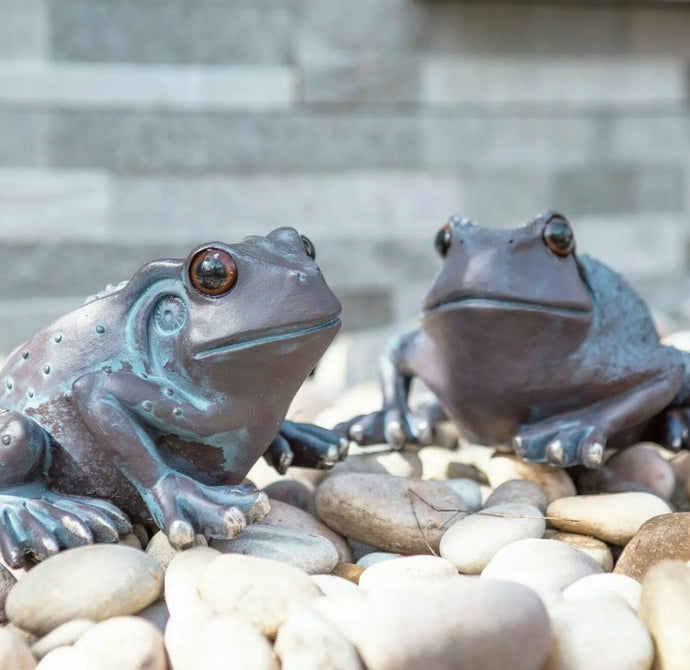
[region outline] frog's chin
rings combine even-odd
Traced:
[[[194,360],[201,360],[217,356],[224,355],[264,345],[309,337],[314,334],[329,330],[333,330],[333,336],[340,327],[341,319],[337,316],[317,324],[304,327],[298,327],[271,332],[260,336],[254,336],[244,339],[236,340],[197,350],[194,354]]]
[[[426,318],[445,313],[466,310],[490,310],[517,311],[546,314],[570,318],[583,319],[587,320],[591,318],[592,311],[590,306],[578,306],[528,302],[530,301],[511,300],[500,298],[484,297],[480,298],[464,298],[445,300],[425,308],[423,315]]]

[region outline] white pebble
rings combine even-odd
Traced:
[[[566,600],[589,598],[597,596],[605,596],[608,592],[620,597],[630,606],[633,611],[637,611],[640,600],[642,585],[636,580],[626,575],[606,573],[589,575],[578,580],[570,585],[563,591],[563,595]]]
[[[417,555],[397,558],[392,560],[377,563],[365,569],[359,580],[359,587],[366,592],[382,586],[415,581],[444,580],[458,576],[455,566],[449,561],[440,557],[428,555]]]

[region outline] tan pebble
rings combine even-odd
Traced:
[[[490,494],[486,500],[484,506],[489,507],[500,504],[507,503],[524,503],[532,505],[540,510],[541,514],[545,513],[548,502],[546,494],[539,485],[532,481],[524,479],[514,479],[505,481],[497,486]]]
[[[463,498],[442,483],[376,474],[349,473],[329,478],[320,485],[316,493],[316,505],[319,516],[327,525],[346,537],[370,544],[386,551],[405,553],[431,553],[438,550],[438,545],[448,523],[459,516],[465,508]]]
[[[613,544],[626,545],[646,520],[671,511],[667,503],[656,495],[640,492],[626,492],[595,495],[585,495],[562,498],[551,503],[547,509],[547,515],[552,525],[559,529],[593,536]]]
[[[100,622],[83,633],[75,643],[74,648],[85,653],[90,657],[96,660],[109,670],[166,670],[167,664],[162,633],[149,622],[139,617],[129,616],[119,616]]]
[[[305,572],[284,563],[267,559],[236,554],[220,555],[209,565],[200,581],[199,590],[203,601],[207,604],[218,614],[238,617],[255,626],[262,632],[270,637],[274,637],[279,627],[285,619],[290,605],[301,598],[317,598],[321,592]]]
[[[617,453],[606,462],[606,466],[626,479],[651,488],[656,494],[667,500],[671,499],[675,486],[675,475],[672,467],[658,452],[650,443],[641,443],[622,450]]]
[[[485,469],[490,484],[494,489],[504,482],[514,479],[522,479],[530,481],[538,485],[545,493],[549,502],[561,498],[576,495],[576,490],[572,480],[565,470],[542,464],[525,462],[513,455],[496,455],[486,464]]]
[[[615,572],[627,575],[641,581],[649,569],[654,565],[665,560],[690,560],[690,512],[659,515],[645,522],[625,547],[616,564]]]
[[[682,561],[664,561],[653,566],[644,577],[638,615],[645,624],[653,637],[657,653],[655,667],[665,670],[687,670],[690,657],[690,637],[688,633],[690,626],[690,568]]]
[[[609,572],[613,569],[614,563],[612,551],[604,541],[588,535],[584,535],[577,533],[572,533],[551,529],[547,529],[544,536],[545,539],[552,539],[564,542],[576,548],[594,558],[605,572]]]
[[[78,638],[90,628],[96,624],[92,621],[87,619],[74,619],[59,626],[33,644],[31,648],[32,653],[38,658],[41,659],[52,650],[62,646],[72,645]]]
[[[7,630],[7,627],[0,629],[0,667],[3,670],[32,670],[36,667],[36,662],[27,644]]]
[[[331,574],[344,578],[356,584],[358,584],[360,576],[363,572],[364,568],[357,564],[346,562],[339,562],[334,568]]]

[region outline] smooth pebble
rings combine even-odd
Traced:
[[[629,542],[645,521],[653,517],[671,512],[669,505],[656,495],[640,492],[626,492],[595,495],[584,495],[561,498],[551,503],[547,509],[547,515],[552,525],[558,529],[584,534],[588,534],[613,544],[624,545]]]
[[[611,593],[623,599],[634,612],[638,610],[642,586],[637,580],[625,575],[606,573],[589,575],[578,580],[564,589],[563,596],[565,600],[588,598],[605,595]]]
[[[98,621],[119,615],[134,614],[158,599],[163,592],[163,570],[155,560],[145,553],[127,546],[115,544],[94,544],[64,551],[40,563],[15,585],[8,596],[6,607],[9,619],[17,626],[42,636],[63,623],[79,617]]]
[[[645,624],[653,637],[657,649],[656,667],[665,670],[687,670],[690,657],[690,597],[690,568],[682,561],[664,561],[650,568],[643,579],[638,615]]]
[[[328,619],[308,605],[301,604],[293,607],[288,618],[278,632],[274,648],[281,661],[281,670],[327,669],[338,670],[364,670],[357,652],[352,644]]]
[[[474,480],[467,478],[454,478],[443,480],[443,483],[457,493],[464,500],[467,511],[474,511],[479,510],[482,506],[482,491],[480,485]]]
[[[170,543],[166,535],[161,530],[153,535],[145,549],[146,553],[158,562],[164,570],[165,570],[176,555],[180,553],[180,550],[174,549]],[[203,535],[197,534],[195,537],[193,546],[207,546],[208,542]]]
[[[530,481],[538,485],[545,494],[549,502],[560,498],[576,495],[576,490],[572,480],[565,470],[542,464],[526,462],[514,455],[496,455],[485,464],[484,470],[489,480],[489,484],[495,489],[502,484],[510,480],[518,479]]]
[[[374,551],[363,556],[355,564],[363,569],[365,569],[377,563],[399,558],[402,554],[391,552]]]
[[[279,664],[267,639],[259,630],[240,618],[223,615],[195,620],[171,618],[165,632],[165,642],[173,670],[209,670],[219,668],[238,668],[256,670],[279,670]]]
[[[548,609],[553,630],[553,640],[548,660],[542,670],[650,670],[654,657],[654,646],[646,628],[633,612],[620,600],[616,601],[604,598],[564,601]]]
[[[362,593],[358,585],[347,579],[331,574],[317,574],[311,576],[312,581],[316,584],[324,595],[329,596],[337,596],[358,595]]]
[[[690,512],[679,512],[653,517],[644,523],[623,550],[615,566],[615,572],[628,575],[638,580],[642,580],[647,571],[654,565],[664,560],[678,560],[685,561],[690,560]]]
[[[210,564],[222,554],[218,551],[209,547],[194,547],[182,552],[175,556],[168,567],[165,577],[165,600],[171,616],[175,615],[179,617],[200,618],[209,615],[212,611],[209,605],[202,601],[199,591],[199,587],[201,580]]]
[[[602,569],[593,558],[568,544],[556,540],[536,539],[529,538],[517,541],[502,548],[491,560],[482,572],[482,578],[505,579],[523,584],[533,589],[546,599],[561,592],[565,587],[587,575],[601,573]]]
[[[249,525],[238,537],[231,540],[210,540],[210,546],[224,553],[241,554],[283,562],[310,574],[329,573],[339,561],[338,551],[333,543],[323,535],[283,527],[260,524]]]
[[[3,623],[7,621],[5,610],[5,605],[8,594],[17,581],[17,580],[13,573],[7,568],[0,563],[0,623]]]
[[[62,646],[51,651],[36,665],[36,670],[111,670],[108,666],[102,664],[99,660],[92,657],[87,653],[70,646]],[[21,670],[25,670],[22,666]]]
[[[417,454],[412,451],[397,451],[369,454],[351,454],[345,460],[338,463],[329,471],[329,477],[350,473],[386,474],[395,476],[416,478],[422,475],[422,464]]]
[[[368,670],[417,670],[422,667],[437,670],[467,670],[479,668],[483,670],[540,670],[547,655],[550,641],[550,625],[544,606],[535,593],[520,584],[458,576],[447,580],[400,583],[375,589],[362,598],[324,598],[312,601],[311,606],[327,617],[354,644]]]
[[[31,670],[36,667],[36,662],[28,646],[21,640],[4,629],[0,629],[0,667],[3,670]]]
[[[348,580],[357,585],[364,568],[353,563],[337,563],[331,574]]]
[[[288,564],[263,558],[234,554],[225,554],[215,559],[204,572],[199,585],[199,590],[203,601],[209,605],[219,615],[236,616],[255,626],[262,632],[270,637],[274,637],[279,627],[285,619],[290,605],[299,600],[317,597],[322,593],[306,573]]]
[[[292,506],[311,514],[315,514],[314,495],[314,488],[310,488],[306,483],[289,478],[285,478],[271,483],[263,489],[266,494],[271,500],[284,502]]]
[[[366,592],[382,586],[415,581],[446,580],[458,576],[455,566],[449,561],[444,558],[428,555],[415,555],[402,557],[387,561],[377,563],[365,569],[360,577],[359,587]]]
[[[465,508],[464,500],[451,489],[440,482],[411,479],[386,475],[350,473],[327,478],[316,490],[316,504],[319,517],[329,526],[346,537],[364,542],[383,550],[408,554],[427,553],[438,550],[438,545],[448,523],[459,516]]]
[[[614,563],[613,555],[611,549],[604,541],[588,535],[584,535],[577,533],[571,533],[563,531],[557,531],[553,529],[547,529],[544,534],[544,538],[558,540],[567,543],[594,558],[605,572],[609,572],[613,569]]]
[[[59,626],[32,645],[31,651],[37,658],[41,659],[52,650],[62,646],[72,645],[87,630],[95,625],[95,622],[87,619],[74,619]]]
[[[118,616],[103,621],[95,625],[82,634],[74,644],[74,648],[83,652],[110,670],[166,670],[167,662],[162,633],[152,624],[139,617],[131,616]]]
[[[515,541],[528,538],[541,538],[545,530],[545,521],[539,509],[529,504],[508,502],[485,508],[481,511],[462,518],[450,526],[443,536],[440,543],[440,555],[454,564],[459,572],[478,575],[501,548]]]
[[[520,479],[512,479],[503,482],[494,489],[485,502],[485,507],[489,507],[505,503],[523,503],[532,505],[538,509],[544,514],[548,504],[548,500],[545,493],[539,485],[532,481]]]
[[[650,443],[641,443],[621,450],[612,456],[606,463],[606,467],[614,471],[626,479],[643,485],[650,488],[658,495],[666,500],[671,499],[675,486],[675,474],[672,466],[658,452],[654,445]]]

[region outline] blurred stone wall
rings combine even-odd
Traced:
[[[281,225],[293,225],[313,239],[324,274],[344,302],[346,329],[377,328],[414,316],[439,264],[431,244],[437,228],[454,211],[499,226],[520,224],[545,208],[561,209],[575,225],[579,247],[608,261],[633,281],[669,328],[688,322],[688,211],[690,207],[690,4],[679,2],[472,2],[423,0],[0,0],[0,352],[5,352],[35,330],[106,283],[128,277],[137,266],[153,257],[184,255],[193,244],[216,238],[231,241]]]

